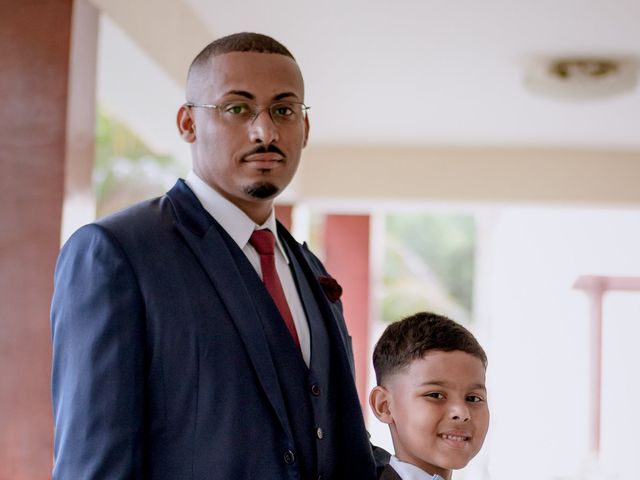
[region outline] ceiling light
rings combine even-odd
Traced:
[[[544,59],[531,62],[525,76],[524,82],[526,87],[533,92],[556,98],[571,99],[591,99],[604,98],[633,91],[637,83],[638,62],[631,59],[617,59],[594,57],[569,57],[557,59]]]

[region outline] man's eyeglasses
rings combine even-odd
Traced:
[[[301,102],[283,101],[276,102],[266,107],[261,107],[252,102],[242,101],[233,101],[216,105],[214,104],[197,104],[189,102],[183,104],[188,107],[193,107],[215,109],[218,113],[220,119],[227,124],[236,125],[252,124],[262,111],[266,110],[274,124],[279,125],[292,125],[302,121],[306,116],[307,112],[310,108]]]

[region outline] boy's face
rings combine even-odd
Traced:
[[[463,351],[430,351],[423,358],[413,361],[407,368],[389,378],[384,388],[387,401],[388,418],[377,414],[381,420],[390,425],[396,456],[402,461],[416,465],[431,474],[438,474],[447,479],[451,477],[451,470],[463,468],[479,451],[487,433],[489,418],[485,380],[485,368],[481,360]]]

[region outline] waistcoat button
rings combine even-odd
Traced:
[[[290,465],[294,463],[295,459],[294,453],[290,450],[288,450],[284,453],[283,457],[286,464]]]

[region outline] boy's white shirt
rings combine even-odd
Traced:
[[[431,475],[415,465],[400,461],[395,455],[391,455],[389,464],[398,474],[403,480],[443,480],[441,476],[437,475]]]

